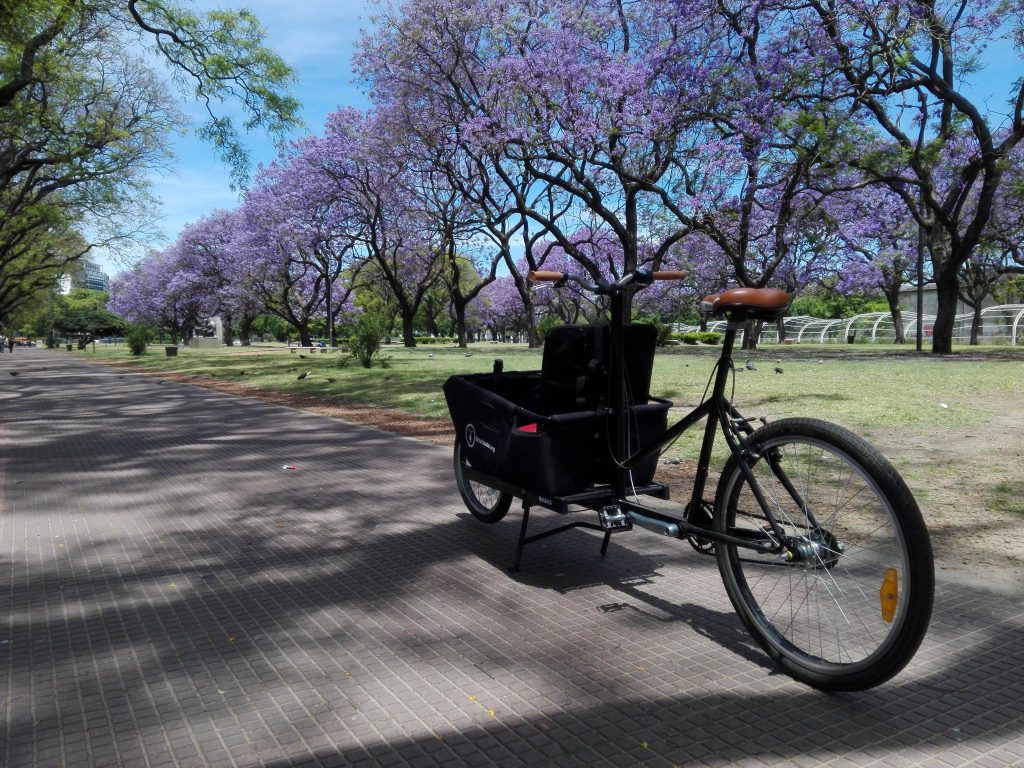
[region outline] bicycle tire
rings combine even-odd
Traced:
[[[498,523],[508,512],[513,498],[511,494],[499,491],[486,485],[469,480],[464,475],[464,467],[469,466],[467,460],[462,456],[461,441],[456,439],[454,447],[454,470],[456,482],[460,495],[469,511],[479,521],[489,524]]]
[[[750,467],[774,516],[786,531],[793,561],[724,543],[717,546],[718,565],[728,596],[744,624],[768,655],[792,677],[818,689],[833,691],[864,690],[890,679],[906,666],[920,645],[930,621],[934,592],[934,574],[930,538],[915,500],[899,474],[879,452],[862,439],[837,425],[814,419],[784,419],[761,428],[749,437]],[[743,528],[763,536],[771,528],[735,456],[727,462],[717,488],[713,527],[720,533]],[[779,479],[785,475],[805,503],[801,505]],[[781,473],[771,467],[776,460]]]

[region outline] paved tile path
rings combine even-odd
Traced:
[[[528,548],[524,573],[513,578],[505,570],[512,556],[519,514],[491,527],[469,519],[452,487],[449,450],[302,413],[126,372],[44,350],[18,350],[0,360],[0,765],[11,768],[71,766],[381,766],[964,765],[1024,764],[1024,599],[942,583],[933,628],[916,660],[896,681],[870,693],[832,696],[812,691],[774,672],[746,637],[728,604],[711,559],[644,532],[614,538],[606,561],[598,557],[599,538],[580,530]]]

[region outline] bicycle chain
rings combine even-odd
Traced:
[[[714,542],[706,540],[699,536],[691,536],[686,539],[693,549],[701,554],[714,556],[716,553],[716,546]],[[763,516],[754,513],[737,510],[735,515],[753,519],[758,518],[763,519]],[[702,505],[707,512],[710,504],[704,503]]]

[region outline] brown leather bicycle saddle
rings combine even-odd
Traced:
[[[701,311],[707,312],[713,315],[724,315],[727,319],[736,321],[757,320],[775,320],[788,308],[791,298],[787,292],[778,289],[740,287],[726,290],[720,293],[706,296],[701,303]]]

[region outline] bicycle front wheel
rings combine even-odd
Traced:
[[[823,690],[860,690],[880,684],[898,673],[914,655],[927,629],[932,610],[934,577],[930,539],[914,498],[894,468],[871,445],[839,426],[813,419],[784,419],[757,430],[749,439],[748,465],[761,495],[759,501],[744,470],[734,457],[726,464],[716,492],[714,530],[777,545],[778,553],[766,554],[739,545],[717,545],[717,560],[724,584],[735,609],[756,640],[785,671],[797,680]]]

